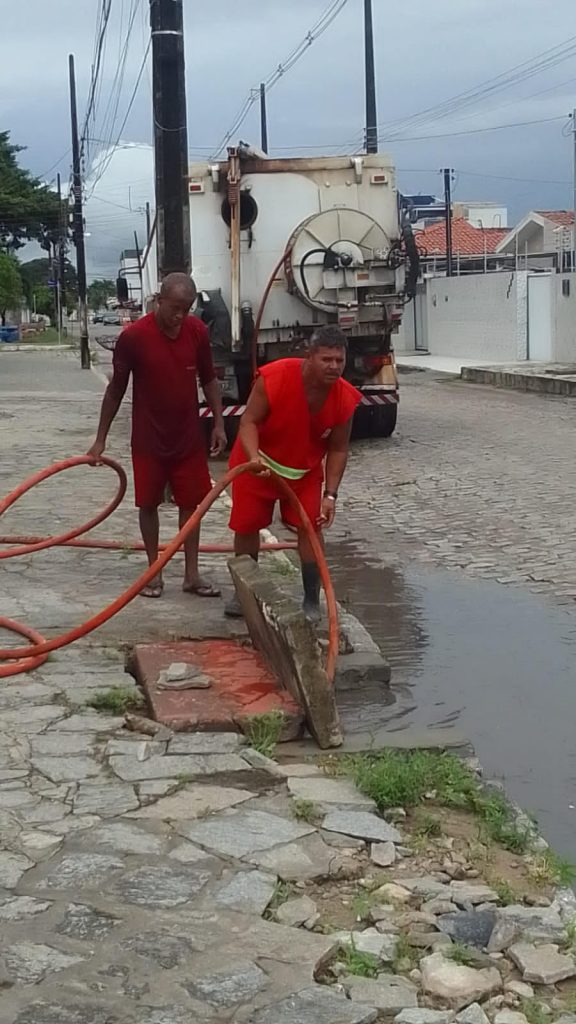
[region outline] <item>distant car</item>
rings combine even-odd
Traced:
[[[122,322],[121,317],[117,314],[107,314],[103,316],[102,321],[103,324],[109,326],[115,325],[116,326],[120,326]]]
[[[95,313],[92,317],[92,322],[93,324],[102,323],[103,321],[103,314]]]

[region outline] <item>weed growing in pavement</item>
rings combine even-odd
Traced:
[[[406,934],[402,933],[398,936],[394,960],[392,964],[392,969],[394,973],[402,973],[411,970],[416,967],[419,961],[419,956],[418,952],[409,942]]]
[[[297,820],[309,824],[313,824],[318,818],[320,813],[314,802],[306,799],[294,799],[292,802],[292,815]]]
[[[369,892],[363,890],[355,895],[352,902],[352,909],[357,922],[363,922],[368,920],[373,901],[373,900]]]
[[[564,887],[568,887],[572,885],[576,877],[576,867],[570,862],[562,858],[552,850],[548,849],[534,859],[529,866],[528,871],[531,878],[537,885],[558,885]]]
[[[489,884],[496,894],[497,894],[499,902],[502,906],[508,906],[516,903],[518,898],[517,898],[516,894],[508,881],[498,877],[497,879],[491,880]]]
[[[293,896],[295,891],[292,883],[280,881],[278,881],[267,907],[265,915],[267,919],[271,919],[275,911],[280,906]]]
[[[572,952],[576,951],[576,919],[572,919],[566,924],[565,929],[566,936],[563,945],[566,950]],[[576,1000],[576,994],[573,995]]]
[[[549,1016],[542,1004],[537,998],[523,1000],[521,1004],[521,1010],[524,1014],[529,1024],[549,1024]]]
[[[442,806],[472,812],[480,818],[484,832],[488,838],[514,853],[525,853],[530,844],[530,832],[516,824],[505,796],[499,792],[485,791],[474,774],[456,755],[426,751],[406,751],[388,750],[380,754],[351,757],[345,760],[344,769],[351,775],[359,789],[374,800],[381,811],[396,806],[415,807],[428,800]]]
[[[338,958],[345,966],[348,974],[354,975],[366,978],[376,978],[381,968],[380,960],[374,955],[357,950],[353,943],[349,945],[341,946],[339,951]]]
[[[145,704],[144,696],[139,692],[127,687],[115,687],[108,690],[97,693],[86,702],[86,706],[90,707],[99,712],[115,715],[121,715],[127,712],[141,709]]]
[[[246,733],[249,745],[264,756],[272,757],[282,734],[285,723],[285,714],[281,711],[276,711],[251,717],[248,722]]]
[[[454,961],[457,965],[469,967],[473,966],[478,962],[473,952],[465,944],[455,943],[447,952],[447,957]]]
[[[420,817],[419,815],[415,829],[415,835],[431,839],[440,837],[442,833],[442,829],[440,820],[432,815],[428,814],[424,814]]]

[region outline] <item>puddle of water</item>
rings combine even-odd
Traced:
[[[576,613],[545,604],[533,596],[495,584],[456,579],[452,574],[435,571],[404,571],[365,561],[365,556],[352,543],[344,542],[328,550],[337,596],[364,623],[392,665],[392,704],[377,704],[371,696],[353,709],[342,709],[346,727],[352,730],[380,725],[390,731],[415,727],[445,727],[455,724],[468,736],[489,776],[503,778],[510,796],[536,817],[552,845],[576,862],[576,649]]]

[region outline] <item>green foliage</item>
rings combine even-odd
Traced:
[[[474,952],[464,945],[456,942],[448,951],[447,956],[460,966],[472,967],[477,964],[477,959],[474,954]]]
[[[45,248],[58,237],[60,215],[57,194],[51,191],[28,171],[19,166],[17,156],[24,148],[10,143],[10,132],[0,132],[0,250],[15,252],[29,240],[36,240]]]
[[[116,295],[116,285],[114,281],[107,279],[96,279],[88,286],[87,291],[88,305],[93,310],[97,310],[106,306],[106,300]]]
[[[10,309],[17,309],[20,305],[22,294],[22,280],[20,274],[18,262],[13,255],[0,251],[0,315],[3,326],[5,322],[6,312]]]
[[[319,817],[319,812],[314,802],[306,799],[295,799],[292,803],[292,813],[295,819],[312,825]]]
[[[121,715],[128,711],[132,711],[141,709],[144,703],[144,699],[143,695],[129,688],[121,687],[115,687],[99,693],[86,702],[88,706],[100,712],[116,715]]]
[[[56,295],[55,290],[48,287],[48,281],[54,278],[54,269],[47,258],[40,258],[21,264],[20,269],[24,287],[24,293],[30,310],[36,307],[36,312],[48,316],[54,321],[56,314]],[[66,306],[69,311],[77,306],[78,288],[76,270],[67,258],[64,265],[64,285]]]
[[[246,735],[250,746],[266,757],[272,757],[284,729],[285,717],[284,713],[279,710],[265,714],[253,716],[249,719],[246,731]]]
[[[376,978],[381,969],[381,964],[378,958],[374,955],[357,950],[352,941],[351,945],[347,945],[340,947],[338,958],[345,966],[348,974],[354,975],[366,978]]]

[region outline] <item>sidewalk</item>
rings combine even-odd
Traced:
[[[477,821],[470,807],[481,793],[473,765],[464,769],[457,760],[414,762],[417,801],[409,797],[408,779],[385,770],[378,784],[371,758],[363,759],[358,788],[333,760],[314,763],[298,748],[284,767],[269,759],[275,738],[262,732],[253,750],[235,734],[143,734],[127,731],[123,717],[89,706],[99,694],[138,698],[138,690],[125,673],[123,653],[137,640],[157,636],[222,634],[221,603],[185,596],[180,591],[181,567],[171,564],[162,601],[137,600],[95,635],[52,656],[37,672],[5,680],[0,688],[0,1019],[3,1024],[365,1024],[394,1019],[395,1024],[531,1024],[522,1010],[534,996],[533,981],[551,1024],[569,1010],[571,995],[555,988],[556,981],[576,977],[573,943],[576,901],[569,891],[555,891],[562,874],[526,819],[507,815],[494,794]],[[0,482],[3,493],[48,462],[85,450],[93,437],[102,385],[65,356],[26,356],[9,360],[10,375],[0,375]],[[0,614],[19,618],[51,637],[108,602],[139,573],[142,556],[63,548],[1,563]],[[3,518],[1,532],[47,534],[88,517],[113,488],[105,470],[80,469],[39,487]],[[99,530],[102,536],[136,537],[135,515],[128,503]],[[206,521],[205,540],[225,541],[227,510],[220,505]],[[127,465],[127,412],[113,429],[110,452]],[[227,572],[218,556],[205,558],[206,571],[224,584]],[[166,535],[175,531],[175,511],[166,511]],[[465,812],[454,806],[468,794]],[[406,773],[402,754],[395,768]]]

